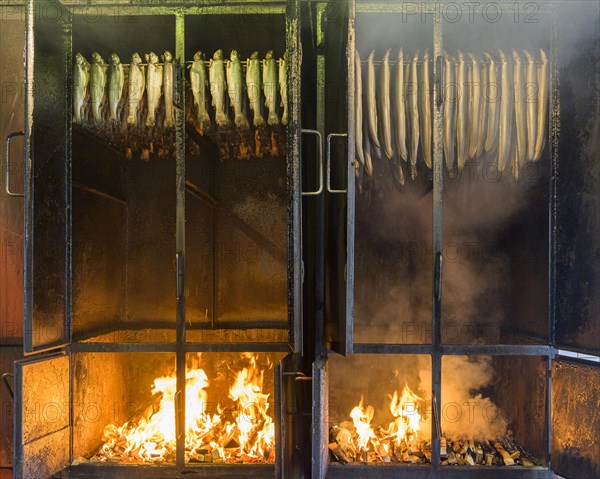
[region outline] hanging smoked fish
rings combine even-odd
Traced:
[[[76,53],[73,77],[74,90],[73,99],[73,107],[74,123],[81,124],[83,119],[82,115],[82,111],[85,100],[88,93],[88,88],[90,80],[90,64],[80,53]]]
[[[138,53],[134,53],[131,59],[129,77],[128,94],[129,108],[127,120],[127,124],[138,126],[138,115],[141,101],[145,91],[145,69],[142,63],[142,59]]]
[[[164,68],[164,77],[163,81],[164,89],[165,115],[164,124],[165,128],[171,128],[175,126],[174,96],[175,78],[175,74],[172,52],[166,51],[163,55]]]

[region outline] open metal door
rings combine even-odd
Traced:
[[[15,395],[15,426],[14,479],[45,479],[66,468],[70,461],[70,370],[69,357],[63,353],[38,358],[21,360],[15,363],[14,391]]]
[[[600,437],[600,415],[598,407],[600,403],[600,364],[591,364],[571,358],[558,357],[553,363],[552,378],[552,403],[551,468],[556,474],[568,479],[586,479],[600,477],[600,449],[597,442]]]
[[[326,163],[326,200],[325,275],[325,323],[324,342],[326,347],[344,355],[352,352],[353,338],[354,240],[354,120],[354,51],[355,47],[354,0],[328,2],[319,26],[320,34],[324,36],[325,62],[324,78],[317,80],[325,90]]]
[[[71,79],[70,19],[69,11],[58,2],[51,0],[27,0],[26,32],[25,169],[25,225],[24,316],[25,320],[24,343],[25,354],[60,347],[69,341],[70,299],[69,295],[70,261],[70,193]]]
[[[596,3],[577,1],[569,4],[559,4],[561,9],[558,17],[565,28],[560,30],[560,37],[556,43],[557,55],[560,64],[554,66],[552,74],[554,98],[552,110],[554,179],[552,279],[554,328],[553,335],[554,345],[558,348],[600,355],[600,244],[598,240],[600,233],[600,164],[598,160],[600,153],[600,104],[598,98],[597,72],[600,68],[600,11]],[[574,31],[566,26],[578,24]]]

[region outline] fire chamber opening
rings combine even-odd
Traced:
[[[431,461],[431,399],[428,390],[421,387],[420,376],[431,376],[431,362],[429,357],[380,355],[353,355],[346,357],[334,356],[330,358],[329,433],[329,446],[332,460],[343,463],[426,463]]]
[[[431,404],[431,361],[428,356],[414,355],[352,355],[345,358],[336,355],[330,359],[329,430],[330,459],[335,462],[377,465],[387,463],[422,464],[431,462],[431,433],[434,417],[440,417],[442,437],[440,449],[442,465],[544,466],[545,377],[543,373],[543,361],[538,358],[531,358],[445,356],[442,363],[442,400],[440,405]]]
[[[76,409],[75,448],[78,463],[161,464],[175,463],[177,388],[173,357],[168,354],[136,354],[83,353],[77,355],[77,382],[76,393],[81,401]],[[228,464],[273,463],[275,459],[274,375],[273,366],[283,355],[279,354],[229,353],[188,354],[186,370],[185,415],[185,459],[191,463],[223,463]],[[111,380],[99,377],[103,370],[98,364],[109,365],[120,374]]]

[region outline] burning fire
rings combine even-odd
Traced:
[[[242,358],[248,365],[237,372],[229,390],[228,396],[233,406],[226,409],[219,403],[217,412],[211,415],[207,411],[209,379],[206,373],[200,366],[201,357],[199,353],[186,372],[186,460],[193,462],[274,462],[274,421],[269,414],[269,395],[263,392],[265,370],[259,368],[256,354],[242,354]],[[137,421],[127,422],[119,427],[112,424],[105,427],[103,435],[104,443],[96,455],[97,461],[126,462],[146,462],[157,463],[174,460],[176,447],[175,416],[176,374],[154,378],[151,392],[156,398],[155,403],[149,406]]]
[[[344,422],[333,430],[334,436],[330,448],[338,460],[346,461],[357,460],[364,462],[379,461],[390,462],[392,457],[401,462],[423,462],[426,458],[422,452],[425,443],[421,430],[421,415],[418,408],[424,400],[417,395],[406,385],[400,394],[396,391],[388,396],[390,400],[389,409],[394,419],[387,428],[380,427],[373,427],[371,423],[373,419],[375,411],[372,405],[364,406],[363,397],[350,413],[352,423]]]

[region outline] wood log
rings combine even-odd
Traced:
[[[504,463],[504,465],[509,466],[513,466],[515,463],[513,459],[509,453],[505,450],[502,444],[498,442],[494,446],[495,448],[500,454]]]

